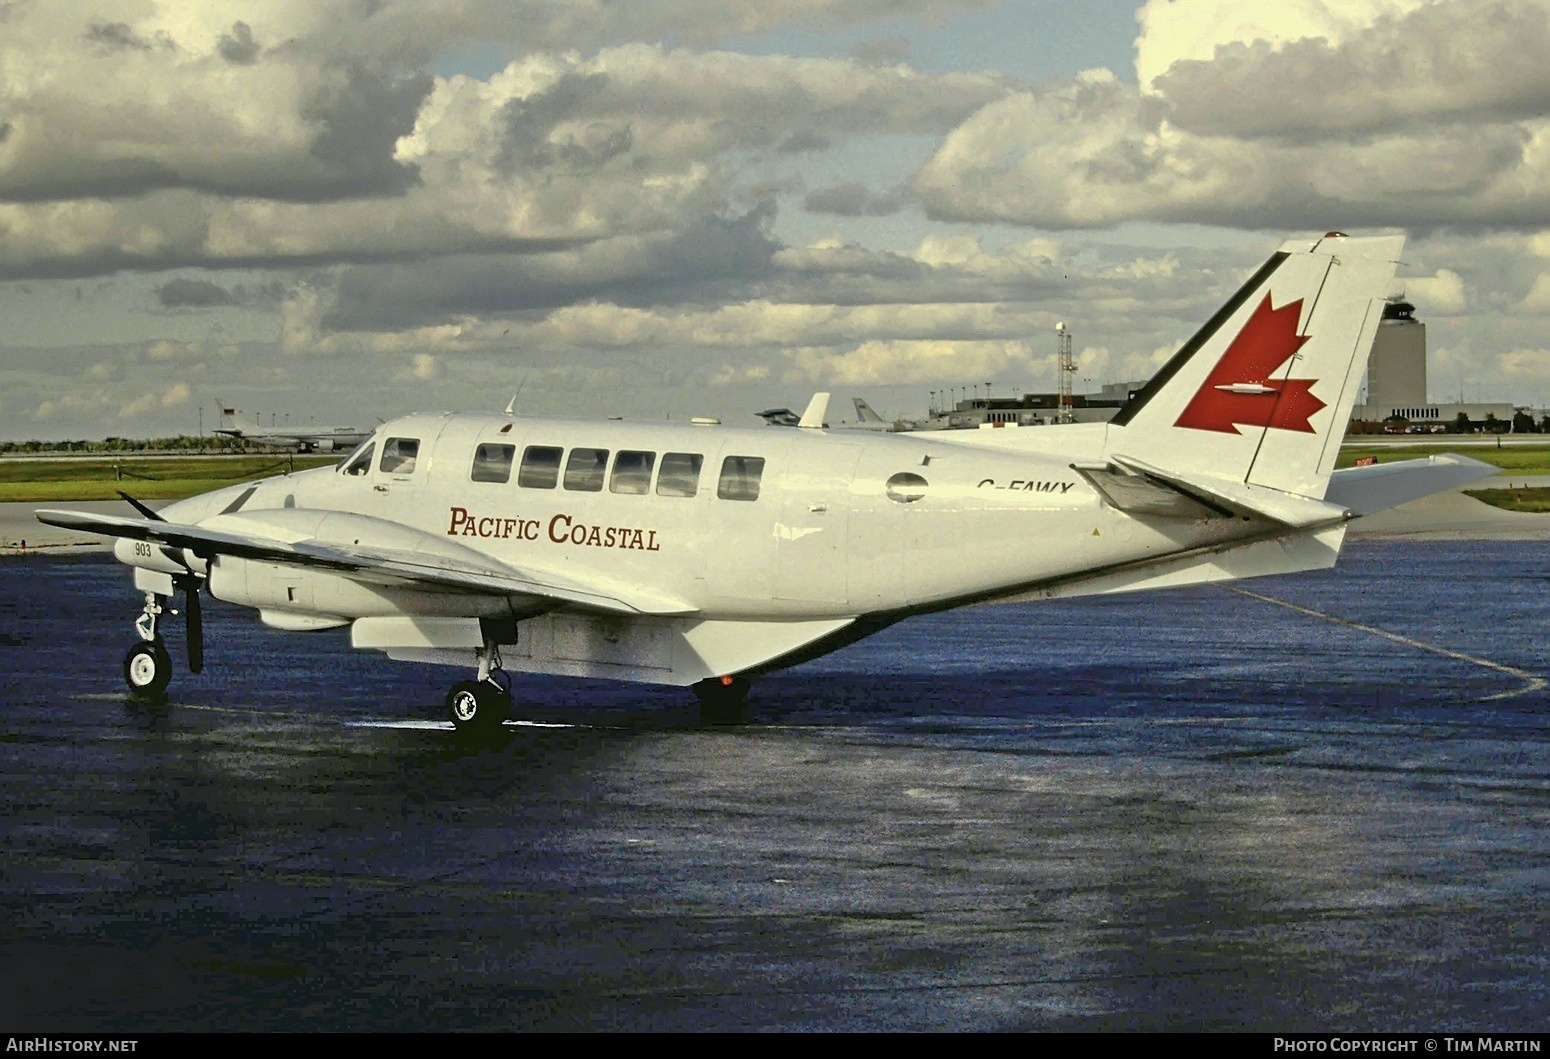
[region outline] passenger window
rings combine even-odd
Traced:
[[[382,457],[379,468],[382,472],[404,475],[412,474],[415,468],[420,440],[411,438],[389,438],[385,443]]]
[[[649,492],[651,476],[655,461],[655,453],[639,451],[620,451],[615,459],[609,487],[611,492],[618,494],[644,495]]]
[[[717,494],[721,499],[750,501],[757,500],[759,496],[764,459],[759,457],[739,456],[729,456],[724,459],[719,480]]]
[[[360,448],[355,453],[342,468],[342,474],[353,476],[362,476],[369,472],[375,449],[375,442],[368,442]]]
[[[560,447],[530,446],[525,449],[518,477],[518,484],[523,487],[549,489],[555,488],[558,482],[562,451]]]
[[[920,500],[928,492],[928,482],[923,476],[910,472],[900,472],[890,477],[885,484],[885,493],[889,499],[902,503],[910,503]]]
[[[677,453],[668,452],[664,455],[656,489],[657,494],[663,496],[694,497],[697,493],[698,481],[703,459],[701,454]]]
[[[472,481],[504,483],[509,481],[515,448],[511,445],[493,444],[481,444],[476,447],[471,474]]]
[[[608,455],[608,449],[576,448],[571,450],[566,463],[564,478],[564,486],[565,490],[584,491],[602,491]]]

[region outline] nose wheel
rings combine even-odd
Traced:
[[[139,642],[129,650],[124,661],[124,674],[126,682],[135,695],[150,698],[162,696],[169,684],[172,673],[171,658],[160,639]]]

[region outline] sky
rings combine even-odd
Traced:
[[[1550,0],[1083,0],[267,0],[0,0],[0,440],[136,437],[209,431],[223,405],[280,425],[360,425],[414,410],[493,410],[660,419],[707,415],[751,425],[764,407],[802,407],[815,389],[864,398],[885,414],[917,414],[943,396],[1053,390],[1057,321],[1073,332],[1079,391],[1148,377],[1282,241],[1336,231],[1409,235],[1397,284],[1428,328],[1432,401],[1550,402]]]

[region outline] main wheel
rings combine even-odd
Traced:
[[[506,716],[510,703],[509,694],[490,682],[462,681],[454,685],[447,695],[446,703],[450,719],[457,729],[473,731],[492,731],[500,727]]]
[[[712,725],[733,725],[745,723],[748,715],[750,681],[743,677],[723,677],[701,680],[692,686],[700,704],[702,723]]]
[[[146,697],[157,697],[162,695],[170,682],[172,671],[170,656],[160,640],[138,642],[128,652],[124,661],[124,674],[126,682],[133,693]]]

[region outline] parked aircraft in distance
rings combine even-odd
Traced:
[[[853,421],[843,421],[833,424],[834,429],[885,432],[899,432],[916,429],[921,425],[919,421],[906,420],[902,419],[892,420],[885,419],[878,413],[862,398],[853,397],[852,402],[855,409],[856,417]]]
[[[349,426],[301,429],[288,426],[267,428],[257,424],[244,425],[237,422],[235,409],[222,409],[221,426],[214,428],[214,432],[240,440],[281,447],[295,447],[302,452],[347,450],[361,444],[373,431]]]
[[[119,537],[114,554],[130,567],[146,601],[123,672],[136,693],[162,693],[172,672],[160,625],[173,596],[183,595],[190,668],[203,665],[199,592],[256,609],[267,625],[297,631],[349,626],[353,645],[404,659],[476,668],[446,695],[452,722],[471,728],[497,724],[510,708],[510,670],[694,686],[713,708],[737,707],[753,676],[835,650],[910,616],[989,600],[1060,597],[1164,587],[1330,567],[1351,519],[1494,473],[1490,466],[1453,455],[1335,471],[1333,467],[1403,240],[1330,235],[1276,252],[1112,421],[1043,430],[872,433],[823,430],[824,401],[815,399],[794,430],[535,418],[490,414],[415,414],[386,423],[339,465],[228,487],[131,518],[45,509],[40,521]]]
[[[885,421],[863,398],[851,398],[857,413],[856,421],[825,422],[820,425],[828,429],[843,430],[900,431],[917,428],[919,423],[912,421]],[[802,425],[802,418],[788,408],[782,407],[758,412],[757,416],[772,426],[793,427]],[[826,408],[828,394],[824,396]]]

